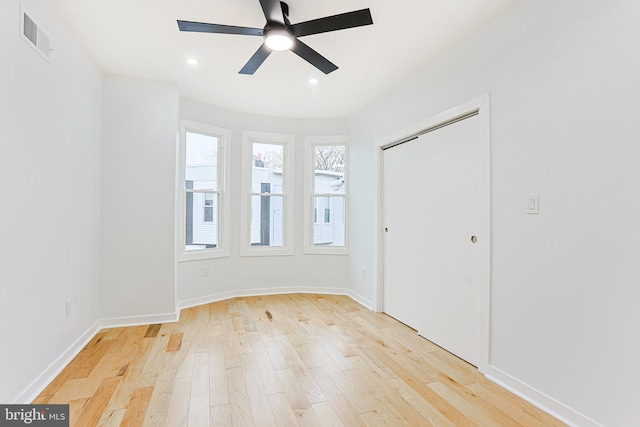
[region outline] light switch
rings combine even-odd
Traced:
[[[526,213],[529,214],[538,214],[539,212],[539,194],[535,193],[536,194],[529,194],[527,197],[527,204]]]

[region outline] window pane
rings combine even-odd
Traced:
[[[314,193],[323,193],[328,194],[333,193],[340,194],[344,194],[344,189],[345,153],[345,145],[316,145],[314,151],[314,168]]]
[[[185,223],[186,227],[185,240],[185,250],[190,251],[218,247],[219,223],[219,194],[213,193],[186,192],[186,202]]]
[[[280,144],[252,143],[252,187],[251,191],[254,193],[283,193],[283,178],[285,171],[283,170],[284,150],[284,146]]]
[[[186,134],[186,163],[185,171],[186,175],[185,180],[193,182],[193,189],[205,189],[218,190],[218,152],[219,138],[212,136],[188,132]]]
[[[345,198],[340,196],[330,197],[314,197],[314,206],[317,206],[317,210],[324,213],[321,218],[316,218],[320,221],[314,221],[313,228],[313,244],[325,246],[345,246]]]
[[[283,228],[284,196],[251,196],[251,233],[250,242],[252,246],[283,246]]]

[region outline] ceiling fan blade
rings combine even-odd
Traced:
[[[254,54],[245,65],[239,72],[239,74],[253,75],[270,54],[272,51],[263,43],[261,46]]]
[[[248,35],[262,36],[264,32],[263,29],[257,28],[244,27],[224,25],[177,20],[180,31],[192,32],[215,33],[229,34]]]
[[[277,23],[283,25],[285,24],[285,20],[280,0],[259,0],[268,24]]]
[[[369,8],[356,11],[350,12],[298,23],[292,26],[294,34],[298,37],[332,31],[368,25],[374,24],[371,15]]]
[[[329,74],[339,68],[310,47],[299,40],[294,39],[294,43],[290,50],[317,68],[325,74]]]

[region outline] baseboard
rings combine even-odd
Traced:
[[[370,310],[375,312],[375,305],[373,301],[366,298],[365,298],[359,294],[350,289],[345,290],[347,291],[344,295],[348,296],[352,299]]]
[[[276,288],[246,289],[222,292],[201,297],[180,301],[178,302],[177,307],[178,311],[187,308],[224,300],[232,298],[256,296],[300,293],[313,294],[345,295],[362,305],[370,309],[373,307],[373,302],[346,288],[308,287],[280,287]]]
[[[485,376],[492,381],[560,420],[570,426],[579,427],[603,427],[602,425],[556,400],[542,392],[517,379],[490,364],[485,375]]]
[[[176,313],[115,318],[98,320],[89,328],[60,356],[36,378],[16,397],[12,403],[21,404],[31,403],[46,387],[71,361],[90,341],[101,329],[108,328],[133,326],[162,323],[169,323],[178,321],[182,309],[224,300],[236,297],[300,293],[305,293],[339,295],[344,295],[372,310],[373,302],[346,288],[306,287],[283,287],[281,288],[255,289],[224,292],[178,302]]]
[[[99,321],[97,321],[89,328],[74,342],[52,363],[37,377],[16,397],[12,403],[19,404],[30,404],[46,387],[66,367],[100,330]]]
[[[105,328],[122,327],[145,325],[163,323],[170,323],[178,321],[179,317],[179,312],[174,313],[153,315],[147,315],[126,317],[105,319],[101,320],[98,322],[101,329]]]

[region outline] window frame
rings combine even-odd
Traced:
[[[176,250],[178,262],[227,257],[230,257],[230,209],[229,196],[230,174],[230,150],[228,146],[231,139],[231,130],[196,121],[182,119],[180,124],[179,145],[178,189],[179,193],[178,228],[177,250]],[[187,193],[197,193],[206,194],[218,194],[218,244],[216,248],[195,249],[189,251],[185,250],[186,232],[186,207]],[[217,163],[217,190],[206,189],[195,191],[187,191],[186,186],[186,133],[194,133],[218,138]],[[203,202],[203,216],[205,207]]]
[[[348,163],[348,139],[346,135],[333,135],[331,136],[306,136],[305,141],[304,186],[304,238],[303,253],[308,254],[348,255],[348,174],[349,170]],[[344,194],[315,193],[314,182],[315,184],[315,146],[326,146],[328,145],[345,146]],[[318,209],[317,216],[317,222],[314,222],[314,199],[317,197],[328,197],[331,220],[329,224],[333,222],[334,216],[334,209],[332,197],[342,197],[344,200],[344,212],[345,242],[344,246],[333,246],[313,245],[314,231],[314,225],[323,224],[328,224],[324,222],[326,205],[322,210]]]
[[[242,131],[242,178],[241,201],[241,233],[240,256],[293,256],[293,229],[294,215],[293,211],[294,199],[293,181],[294,167],[294,135],[252,131]],[[283,203],[283,237],[282,246],[251,246],[251,197],[263,195],[282,197]],[[258,193],[252,190],[252,170],[253,143],[274,144],[283,145],[283,163],[284,173],[281,193]]]

